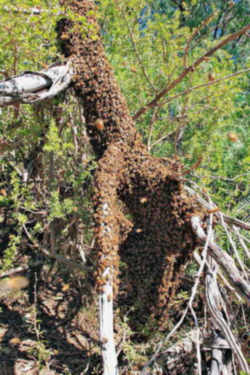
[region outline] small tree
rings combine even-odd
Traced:
[[[186,176],[199,164],[187,169],[177,157],[168,158],[151,156],[149,144],[145,145],[135,127],[135,121],[152,109],[151,131],[166,97],[175,88],[195,73],[202,64],[228,43],[240,37],[249,31],[249,25],[225,37],[188,63],[188,53],[192,40],[201,28],[206,26],[208,19],[189,36],[184,53],[184,63],[179,74],[157,89],[150,101],[142,106],[132,117],[105,55],[96,18],[96,8],[92,0],[78,1],[62,1],[56,29],[58,41],[64,61],[37,73],[27,72],[19,76],[1,82],[1,105],[14,104],[17,120],[19,115],[19,102],[32,103],[53,97],[71,84],[75,96],[83,109],[87,133],[95,155],[94,194],[93,198],[95,229],[95,244],[92,256],[96,261],[95,280],[99,296],[100,330],[104,375],[118,374],[118,365],[113,332],[113,302],[116,298],[120,305],[133,310],[131,317],[132,325],[145,324],[149,318],[163,326],[167,318],[171,304],[181,283],[185,268],[193,256],[199,264],[199,270],[192,290],[192,294],[179,322],[165,339],[170,338],[183,321],[189,309],[193,316],[196,328],[195,337],[199,370],[201,375],[200,344],[201,340],[199,327],[193,304],[202,273],[206,270],[206,298],[209,310],[218,328],[225,338],[228,346],[235,354],[241,369],[247,373],[248,368],[245,358],[231,331],[229,324],[224,315],[225,309],[215,276],[219,274],[225,284],[246,301],[250,295],[245,268],[230,232],[235,231],[243,250],[246,250],[244,239],[239,233],[239,229],[249,230],[249,224],[223,214],[204,192],[199,192],[199,187],[187,183]],[[64,193],[64,175],[58,186],[55,175],[56,157],[61,156],[68,161],[60,152],[70,146],[60,140],[63,124],[62,108],[59,103],[50,113],[54,120],[48,120],[48,143],[44,138],[28,156],[29,160],[36,157],[36,162],[32,167],[33,180],[42,173],[39,163],[39,153],[47,151],[48,169],[48,184],[50,195],[47,205],[50,217],[50,227],[49,236],[52,256],[60,261],[56,232],[61,226],[59,219],[74,210],[74,202]],[[214,233],[215,224],[220,225],[234,252],[234,257],[221,249]],[[38,248],[36,231],[41,233],[41,226],[30,236],[26,223],[28,218],[20,215],[16,217],[20,226],[19,241],[24,230],[30,241]],[[208,82],[185,90],[185,95],[199,88],[213,86],[216,82],[212,77]],[[151,84],[134,42],[134,49],[146,80]],[[143,373],[147,373],[147,369],[158,357],[162,343],[152,358],[144,367]],[[22,188],[14,181],[15,172],[10,176],[18,194],[11,196],[17,200]],[[31,174],[26,175],[24,170],[21,174],[23,182],[27,182]],[[202,245],[203,250],[201,257],[194,251]],[[77,157],[70,157],[70,165],[77,161]],[[6,141],[6,150],[12,145]],[[181,128],[174,135],[179,137]],[[119,282],[123,293],[119,293]],[[213,364],[212,373],[217,371]],[[79,192],[78,203],[82,200]],[[43,10],[37,9],[42,15]]]

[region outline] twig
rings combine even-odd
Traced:
[[[152,143],[151,148],[152,148],[166,139],[171,136],[175,133],[177,129],[174,129],[174,130],[163,136],[154,142]]]
[[[245,246],[244,238],[245,240],[244,236],[243,236],[239,233],[239,229],[237,227],[233,226],[233,229],[237,236],[240,243],[246,254],[249,260],[250,258],[250,253],[246,245]]]
[[[159,110],[159,107],[155,107],[157,108],[154,108],[152,116],[150,121],[149,128],[149,134],[147,144],[148,151],[150,152],[151,148],[154,145],[151,145],[152,135],[153,130],[154,126],[154,122],[156,121]]]
[[[13,268],[13,269],[6,271],[0,274],[0,278],[1,278],[12,275],[13,274],[19,273],[24,271],[28,271],[26,270],[30,267],[26,266],[22,266],[22,267]]]
[[[192,87],[180,93],[170,97],[167,100],[162,102],[157,105],[161,107],[166,104],[182,96],[186,95],[195,90],[202,88],[211,86],[226,80],[237,76],[239,75],[250,71],[250,68],[246,69],[244,69],[239,71],[225,76],[220,78],[213,81],[211,81],[195,86]]]
[[[35,7],[27,9],[23,8],[19,8],[15,6],[5,6],[1,9],[4,11],[8,12],[21,13],[33,15],[39,15],[43,13],[52,13],[50,9],[43,9],[39,7]],[[61,15],[65,14],[64,12],[60,11],[59,11],[55,14],[54,12],[53,15]]]
[[[220,212],[219,215],[219,216],[221,224],[224,229],[226,233],[230,243],[235,255],[238,262],[243,272],[246,279],[248,278],[245,268],[245,267],[240,258],[234,242],[228,230],[226,223],[225,224],[223,216]]]
[[[183,62],[184,62],[184,66],[187,67],[187,57],[190,47],[191,43],[196,36],[201,30],[201,29],[209,23],[215,16],[215,14],[211,14],[204,20],[202,22],[194,31],[188,40],[187,43],[185,50]]]
[[[209,203],[203,198],[194,190],[188,186],[184,184],[184,189],[191,195],[195,196],[197,200],[201,205],[209,210],[215,209],[217,206],[213,203]],[[235,218],[233,218],[227,215],[223,214],[224,221],[228,223],[229,224],[234,225],[241,228],[246,230],[250,230],[250,223],[247,223]],[[204,195],[208,198],[208,195],[203,191],[202,191],[200,187],[192,181],[186,179],[185,181],[187,181],[193,185],[195,185],[201,192]],[[214,214],[217,216],[219,211],[218,212]]]
[[[152,83],[145,69],[145,67],[141,58],[139,51],[137,50],[137,46],[133,36],[133,33],[130,26],[123,8],[122,7],[122,12],[127,25],[128,30],[130,38],[134,51],[136,57],[138,61],[141,68],[143,74],[146,80],[153,91],[156,92],[156,89]]]
[[[236,218],[233,218],[229,216],[224,214],[223,217],[225,221],[229,224],[234,225],[241,228],[246,230],[250,230],[250,223],[243,222],[243,221]]]
[[[241,174],[236,176],[232,178],[225,177],[223,176],[219,176],[209,175],[209,178],[218,180],[231,181],[229,182],[233,181],[232,182],[242,177],[250,175],[250,172],[246,172],[248,173]],[[201,178],[206,178],[207,176],[199,174],[200,175],[198,175],[194,173],[192,175],[195,177],[200,179]]]
[[[232,257],[226,252],[221,249],[213,240],[209,239],[209,243],[208,243],[211,255],[222,268],[232,283],[237,289],[242,296],[243,296],[248,304],[250,300],[250,287],[246,281],[242,277]],[[201,241],[207,241],[207,237],[201,225],[200,218],[197,216],[193,216],[191,219],[191,224],[194,232]]]
[[[34,314],[33,318],[34,328],[36,336],[37,341],[39,342],[40,340],[40,333],[38,325],[37,315],[38,303],[37,289],[38,283],[37,273],[35,271],[34,293]]]
[[[157,94],[154,99],[145,105],[140,109],[137,112],[133,117],[134,120],[136,120],[150,108],[152,108],[156,106],[161,98],[165,96],[168,92],[178,85],[188,74],[193,72],[197,66],[198,66],[209,57],[213,55],[217,50],[223,47],[223,46],[236,39],[240,36],[246,33],[250,29],[250,25],[246,25],[246,26],[239,30],[239,31],[229,35],[212,48],[202,56],[196,60],[193,64],[184,69],[180,75],[166,87]]]
[[[73,271],[77,269],[81,271],[86,271],[86,267],[82,264],[81,263],[77,263],[73,261],[66,258],[65,257],[65,256],[58,254],[55,252],[52,254],[43,247],[39,245],[39,243],[32,237],[27,228],[25,224],[24,223],[23,228],[25,233],[29,239],[36,249],[40,250],[43,254],[50,258],[57,260],[60,263],[64,264],[69,270]]]
[[[234,336],[229,326],[225,320],[223,316],[221,311],[224,310],[224,302],[219,291],[216,279],[216,265],[212,262],[212,272],[208,272],[206,276],[206,297],[209,308],[213,318],[220,328],[225,336],[229,345],[236,355],[240,364],[242,370],[249,374],[248,365],[240,348],[236,341]]]
[[[237,292],[227,280],[224,276],[220,269],[218,269],[217,273],[220,278],[225,286],[232,292],[234,293],[239,302],[242,302],[242,298],[241,297]],[[200,265],[202,260],[201,259],[199,254],[195,251],[193,254],[193,256],[196,262]],[[208,267],[208,269],[211,269],[207,261],[206,263],[206,267]]]

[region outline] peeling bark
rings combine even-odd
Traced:
[[[32,103],[53,97],[68,87],[72,79],[73,72],[70,61],[65,65],[59,65],[53,66],[46,70],[39,72],[34,72],[28,71],[10,79],[0,82],[0,106],[5,106],[19,102],[26,103]]]

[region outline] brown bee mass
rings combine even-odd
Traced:
[[[94,192],[96,247],[92,254],[97,265],[96,276],[97,289],[101,292],[104,284],[112,280],[114,296],[118,301],[121,311],[130,311],[131,324],[144,324],[150,316],[159,318],[157,322],[164,321],[171,301],[174,297],[186,265],[197,245],[190,223],[190,216],[199,212],[202,218],[204,215],[191,198],[186,195],[182,186],[182,176],[183,166],[174,158],[167,163],[163,159],[151,157],[135,128],[135,124],[130,114],[125,100],[116,82],[111,68],[105,55],[94,13],[94,2],[82,1],[71,5],[72,10],[85,17],[91,28],[86,38],[79,33],[72,31],[72,22],[65,19],[59,21],[57,29],[63,52],[66,57],[71,56],[78,79],[74,82],[75,92],[83,104],[86,121],[90,140],[98,161],[98,166],[95,173]],[[113,273],[106,278],[105,269],[109,266]],[[109,126],[104,130],[104,122]],[[69,39],[62,37],[66,33]],[[93,131],[93,124],[98,131]]]

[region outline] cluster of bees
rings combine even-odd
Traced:
[[[124,99],[117,85],[103,48],[100,38],[92,38],[88,34],[84,37],[71,29],[67,22],[61,21],[58,32],[64,54],[73,57],[76,74],[75,85],[75,92],[84,108],[84,113],[91,144],[99,162],[96,173],[94,203],[96,210],[95,218],[96,226],[96,257],[97,261],[96,280],[98,291],[101,292],[106,283],[113,282],[114,295],[118,295],[118,301],[126,310],[133,306],[134,321],[143,323],[149,315],[162,316],[166,313],[169,303],[174,296],[184,269],[196,245],[190,224],[190,218],[194,210],[194,204],[183,192],[180,180],[180,163],[175,160],[168,164],[148,154],[138,135]],[[87,16],[88,22],[98,31],[95,17],[90,12],[94,6],[91,1],[74,2],[73,8],[81,15]]]

